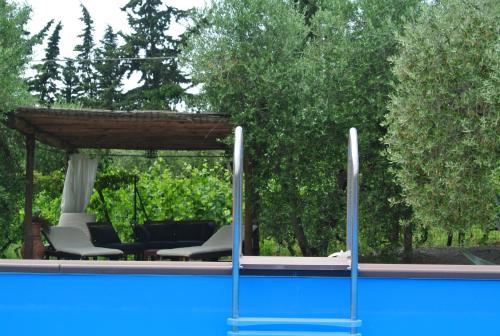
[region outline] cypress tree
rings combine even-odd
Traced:
[[[108,26],[106,30],[103,38],[100,42],[102,47],[96,51],[97,59],[95,66],[99,75],[97,82],[97,94],[98,100],[97,105],[108,109],[115,109],[118,104],[121,97],[121,81],[124,73],[123,68],[119,60],[121,53],[118,47],[117,38],[117,34],[113,32],[112,26]]]
[[[93,33],[94,29],[93,25],[93,21],[88,11],[84,5],[81,5],[82,13],[82,17],[79,19],[84,23],[84,28],[82,32],[78,37],[81,38],[81,44],[79,44],[73,49],[78,52],[77,59],[77,71],[79,79],[78,93],[81,103],[86,106],[92,105],[95,99],[96,93],[96,84],[95,71],[92,60],[94,44]]]
[[[77,90],[79,83],[77,73],[77,69],[75,63],[72,59],[67,58],[65,65],[62,71],[62,81],[64,86],[61,92],[61,96],[65,103],[71,104],[76,102],[78,97],[77,96]]]
[[[57,61],[59,54],[59,49],[60,33],[62,26],[60,21],[55,28],[51,36],[49,37],[48,44],[45,50],[45,58],[43,63],[39,64],[34,67],[37,72],[34,79],[31,82],[30,88],[38,97],[40,103],[46,105],[50,105],[55,102],[57,90],[57,83],[60,79],[60,67]]]
[[[46,36],[48,32],[52,26],[54,22],[53,18],[52,20],[48,21],[46,25],[36,34],[30,38],[31,46],[42,43]],[[30,52],[32,51],[30,48]]]
[[[184,90],[180,84],[189,82],[179,69],[178,58],[181,39],[177,39],[167,34],[172,22],[177,22],[187,16],[187,12],[167,5],[162,5],[162,0],[131,0],[121,9],[127,13],[129,25],[134,32],[124,36],[126,43],[124,49],[127,57],[144,57],[148,60],[131,60],[127,65],[128,76],[135,72],[141,73],[142,86],[127,92],[127,107],[132,108],[139,108],[172,109],[183,98]]]

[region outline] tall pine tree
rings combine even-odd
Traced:
[[[77,69],[75,63],[71,58],[67,58],[64,67],[62,71],[62,79],[63,87],[61,91],[61,98],[65,103],[70,104],[77,102],[78,97],[77,93],[79,81],[77,74]]]
[[[34,79],[30,82],[30,90],[36,94],[40,103],[46,105],[51,105],[55,102],[57,90],[58,90],[57,83],[60,79],[60,67],[57,61],[60,51],[59,49],[60,33],[62,26],[60,21],[55,28],[52,34],[49,38],[47,46],[45,50],[45,58],[43,63],[39,64],[34,67],[37,72]]]
[[[142,86],[127,92],[127,108],[155,109],[173,109],[182,99],[184,91],[180,84],[188,82],[186,78],[180,71],[177,58],[179,54],[180,39],[175,38],[167,34],[172,22],[177,22],[187,16],[187,12],[167,5],[163,5],[161,0],[131,0],[121,9],[128,14],[128,21],[133,33],[124,36],[126,43],[124,49],[127,57],[146,58],[148,60],[131,60],[128,64],[128,76],[137,71],[141,74]]]
[[[45,38],[48,32],[52,26],[54,22],[54,19],[51,19],[51,20],[47,22],[45,26],[36,34],[30,38],[31,42],[31,46],[38,45],[36,44],[41,44]],[[30,54],[32,52],[31,48],[30,50]]]
[[[74,49],[78,53],[77,58],[77,71],[79,79],[78,92],[80,102],[85,106],[91,106],[94,104],[96,96],[96,84],[95,71],[92,58],[93,56],[94,41],[93,34],[94,29],[93,25],[93,21],[88,11],[84,5],[81,5],[82,12],[82,16],[80,19],[84,25],[83,32],[77,37],[81,38],[81,43],[77,45]]]
[[[124,69],[119,59],[121,55],[121,53],[118,47],[117,34],[113,32],[112,26],[108,26],[106,30],[103,38],[100,42],[101,46],[96,53],[97,60],[95,66],[99,76],[97,79],[97,96],[98,100],[95,106],[97,106],[113,110],[119,106],[121,95],[121,81],[124,74]]]

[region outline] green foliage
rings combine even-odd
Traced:
[[[305,22],[306,24],[310,24],[311,20],[319,9],[320,9],[320,5],[318,4],[322,1],[320,0],[294,0],[300,11],[304,13]]]
[[[362,247],[372,250],[393,250],[401,245],[401,232],[411,216],[411,210],[399,201],[400,189],[393,181],[393,175],[389,172],[390,163],[384,155],[384,146],[380,139],[386,134],[386,129],[380,126],[387,111],[388,96],[392,91],[391,83],[394,79],[388,58],[398,53],[398,49],[395,34],[403,29],[403,18],[415,15],[421,5],[419,0],[410,1],[384,0],[382,1],[324,1],[323,10],[315,16],[313,30],[316,46],[312,50],[311,57],[316,66],[312,74],[321,74],[310,79],[316,86],[315,91],[323,93],[320,107],[332,111],[331,127],[335,127],[343,133],[350,127],[357,127],[359,132],[361,169],[360,190],[360,229],[362,233]],[[337,133],[331,135],[330,141],[335,141],[336,155],[344,160],[345,138]],[[340,175],[345,175],[344,163],[336,162]]]
[[[401,54],[394,58],[394,71],[397,81],[387,117],[388,133],[384,140],[389,146],[388,155],[397,168],[395,172],[397,179],[403,190],[404,199],[414,210],[415,219],[423,227],[439,228],[448,231],[457,230],[462,232],[475,225],[485,230],[492,228],[494,218],[497,213],[498,184],[495,188],[494,176],[498,176],[500,145],[499,120],[500,115],[499,48],[499,36],[500,8],[495,0],[449,0],[438,2],[425,11],[421,17],[408,23],[404,32],[399,38]]]
[[[67,58],[64,66],[62,72],[62,81],[63,87],[61,91],[62,100],[66,104],[72,104],[76,102],[78,97],[78,93],[79,79],[77,73],[77,69],[75,63],[72,59]]]
[[[142,86],[129,91],[126,96],[126,104],[128,108],[149,109],[174,109],[176,104],[181,101],[184,91],[180,84],[188,82],[179,68],[177,58],[179,54],[180,39],[175,39],[167,33],[172,23],[180,20],[186,17],[187,12],[167,5],[163,5],[161,0],[131,0],[121,9],[127,13],[129,25],[133,32],[128,35],[123,35],[126,42],[124,52],[127,57],[136,58],[141,57],[152,58],[147,60],[131,60],[127,65],[128,76],[137,71],[141,74]]]
[[[10,111],[17,106],[29,101],[29,96],[22,75],[29,58],[33,44],[35,40],[28,37],[25,32],[25,26],[29,16],[29,8],[16,5],[4,0],[0,0],[0,159],[0,257],[9,243],[19,239],[21,232],[19,223],[16,219],[22,195],[23,181],[21,152],[17,149],[23,146],[23,142],[16,133],[6,128],[3,122],[5,118],[5,113]]]
[[[63,27],[60,21],[56,26],[53,32],[49,38],[45,52],[44,63],[35,65],[34,68],[37,72],[31,84],[31,91],[35,93],[38,97],[38,99],[41,104],[50,106],[55,102],[57,91],[58,93],[57,83],[60,79],[60,67],[56,60],[58,58],[60,50],[59,51],[60,32]]]
[[[86,106],[90,106],[95,103],[96,93],[97,90],[96,85],[96,76],[92,58],[94,55],[93,48],[95,47],[93,35],[94,28],[93,25],[93,21],[88,11],[85,6],[81,3],[82,16],[79,20],[84,24],[84,28],[82,32],[78,37],[81,38],[81,43],[75,46],[74,50],[78,52],[77,59],[77,67],[79,80],[78,93],[80,101]]]
[[[118,59],[121,55],[120,49],[118,48],[117,35],[113,31],[112,27],[108,26],[103,38],[100,42],[101,46],[96,53],[96,57],[104,60],[100,61],[96,61],[95,67],[99,75],[97,78],[97,101],[96,105],[108,109],[115,109],[117,106],[121,98],[121,82],[124,72],[123,67]]]
[[[162,159],[157,159],[147,171],[129,173],[109,167],[105,172],[98,174],[98,185],[103,186],[103,192],[112,223],[119,232],[122,238],[128,240],[132,238],[131,225],[133,221],[133,184],[129,176],[138,175],[138,190],[143,200],[148,218],[152,220],[173,219],[177,220],[188,219],[213,219],[220,225],[229,223],[231,219],[231,188],[229,172],[220,164],[210,167],[206,163],[199,167],[194,167],[186,164],[180,173],[174,175]],[[93,193],[88,211],[97,213],[100,218],[104,220],[104,209],[98,195]],[[142,223],[146,219],[138,204],[138,222]]]
[[[45,38],[48,32],[52,26],[54,22],[54,19],[52,19],[47,22],[47,23],[40,31],[31,38],[33,44],[41,44]]]
[[[48,220],[52,223],[57,224],[59,219],[61,198],[64,182],[65,174],[60,170],[54,170],[49,173],[45,174],[35,171],[34,176],[34,186],[35,188],[34,193],[33,212],[34,216],[40,217]]]
[[[234,122],[244,127],[246,152],[251,162],[252,175],[250,183],[257,193],[252,198],[263,237],[271,236],[291,247],[297,240],[302,253],[324,255],[342,246],[345,234],[346,152],[348,127],[359,127],[363,169],[361,196],[361,228],[365,235],[364,248],[390,248],[399,244],[400,220],[409,217],[409,210],[403,206],[391,206],[389,199],[398,195],[399,190],[387,170],[389,164],[382,154],[384,146],[379,140],[386,132],[380,125],[384,117],[392,76],[387,58],[398,51],[394,35],[402,26],[401,16],[410,15],[420,1],[342,1],[303,2],[274,0],[218,1],[202,15],[210,23],[189,43],[186,64],[191,66],[193,82],[203,84],[203,101],[198,105],[211,110],[230,113]],[[318,7],[313,12],[303,14],[305,9]]]
[[[46,48],[46,62],[37,66],[36,91],[44,104],[66,104],[78,107],[173,109],[186,95],[181,85],[188,82],[176,60],[185,46],[184,66],[190,71],[194,85],[201,84],[202,94],[193,101],[195,110],[229,113],[234,123],[244,126],[249,200],[260,228],[262,254],[324,255],[344,247],[347,130],[357,126],[360,137],[361,170],[360,211],[361,247],[363,251],[391,251],[401,246],[402,233],[415,231],[415,242],[421,244],[444,243],[447,233],[455,230],[467,235],[468,240],[485,242],[498,236],[486,235],[495,225],[500,226],[499,103],[499,7],[496,0],[449,0],[432,2],[419,0],[217,0],[194,18],[196,25],[187,36],[176,39],[167,34],[171,24],[187,17],[188,13],[163,4],[160,0],[130,0],[125,7],[132,33],[124,36],[125,46],[119,46],[116,35],[109,26],[95,54],[93,22],[88,11],[82,6],[83,30],[76,63],[68,59],[60,77],[57,61],[60,24],[54,29]],[[124,240],[130,240],[133,211],[133,181],[136,175],[149,219],[215,219],[220,225],[231,220],[230,174],[221,161],[179,164],[179,159],[136,162],[132,159],[105,159],[99,169],[96,186],[104,194],[112,222]],[[24,31],[29,9],[0,0],[0,112],[8,111],[26,101],[26,87],[20,78],[33,45],[42,41],[53,23],[49,22],[40,32],[29,38]],[[7,243],[20,240],[22,215],[22,140],[0,125],[0,254],[14,256],[20,246],[14,244],[6,251]],[[57,223],[64,177],[64,154],[43,149],[36,152],[34,213]],[[123,74],[140,73],[142,86],[122,95],[121,82]],[[95,192],[88,209],[104,220],[104,206]],[[124,57],[153,59],[122,62],[109,60]],[[63,89],[56,98],[56,89],[62,81]],[[146,218],[139,210],[139,223]],[[94,57],[108,60],[93,62]]]
[[[0,0],[0,98],[0,113],[9,111],[20,103],[26,95],[26,86],[22,79],[22,74],[31,50],[31,44],[24,32],[24,28],[29,17],[29,7],[20,7],[5,0]]]

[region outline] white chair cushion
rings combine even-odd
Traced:
[[[85,213],[62,213],[60,217],[58,227],[75,227],[81,229],[90,240],[91,236],[86,223],[91,222],[95,222],[97,217],[93,214]]]
[[[122,250],[115,249],[96,247],[92,244],[90,240],[83,231],[75,227],[69,227],[53,226],[46,231],[47,237],[50,242],[56,250],[56,251],[68,253],[84,256],[94,256],[117,255],[123,254]]]

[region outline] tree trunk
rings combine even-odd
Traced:
[[[256,256],[260,255],[260,243],[259,245],[260,239],[260,231],[258,226],[258,222],[255,222],[255,225],[257,225],[257,227],[252,233],[252,255]]]
[[[290,192],[291,199],[291,203],[290,220],[295,236],[297,240],[303,256],[312,256],[312,252],[303,228],[300,223],[300,219],[298,215],[299,202],[294,191]]]
[[[465,233],[466,232],[460,231],[458,237],[459,246],[463,247],[465,243]]]
[[[390,242],[392,246],[398,246],[400,241],[400,230],[401,226],[396,221],[396,224],[392,226],[388,236]]]
[[[404,251],[404,258],[405,262],[411,262],[413,249],[413,225],[414,224],[410,223],[408,225],[404,227],[403,233]]]
[[[428,239],[429,230],[428,227],[424,227],[422,230],[422,234],[421,238],[418,243],[420,244],[424,244]]]
[[[447,247],[451,247],[452,246],[453,236],[453,232],[449,232],[448,235],[447,243]]]
[[[291,214],[291,221],[295,235],[296,237],[303,256],[311,256],[312,254],[306,237],[303,229],[299,222],[297,215]]]

